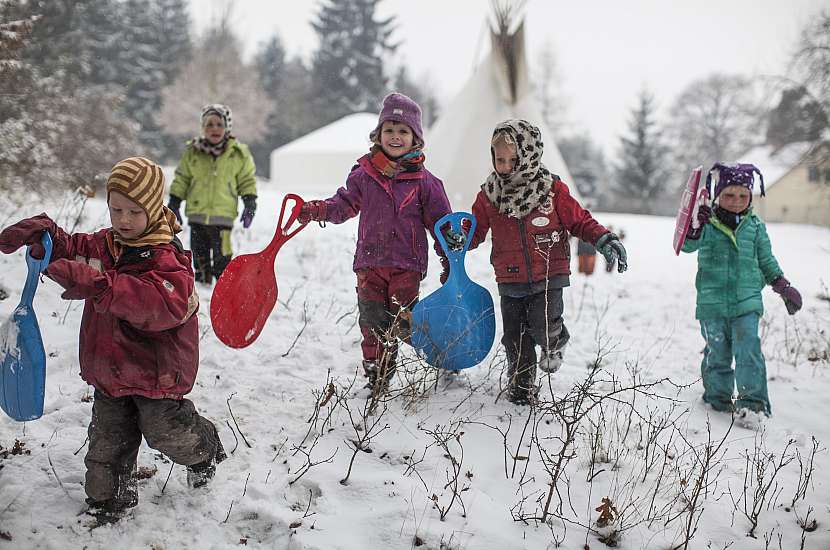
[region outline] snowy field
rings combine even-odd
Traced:
[[[769,224],[773,249],[787,276],[804,296],[804,310],[789,318],[781,300],[767,288],[762,335],[774,415],[760,433],[731,424],[731,416],[707,410],[700,400],[699,365],[703,343],[694,314],[695,255],[674,256],[671,246],[673,222],[670,218],[596,214],[601,223],[625,229],[630,268],[626,274],[606,274],[600,257],[593,277],[574,275],[565,295],[566,321],[573,338],[560,373],[542,377],[542,403],[535,409],[516,407],[499,396],[504,357],[497,342],[486,362],[452,380],[420,365],[408,349],[387,400],[364,418],[360,376],[354,381],[360,355],[352,261],[357,223],[308,227],[283,247],[277,258],[279,302],[259,339],[244,351],[227,348],[216,339],[209,325],[210,288],[201,287],[201,368],[191,399],[217,426],[230,458],[218,467],[215,481],[205,489],[188,490],[183,469],[144,445],[139,455],[140,503],[118,524],[91,529],[84,513],[84,454],[92,391],[78,376],[77,335],[83,303],[61,301],[59,286],[46,279],[34,300],[48,357],[45,413],[37,422],[20,423],[0,418],[0,548],[215,549],[246,547],[301,550],[606,548],[680,549],[690,534],[689,549],[829,549],[830,545],[830,361],[830,300],[830,230],[819,227]],[[234,233],[237,252],[259,252],[271,240],[282,195],[264,186],[253,229]],[[0,319],[8,318],[18,301],[25,277],[23,253],[0,257],[0,287],[10,295],[0,303]],[[496,294],[487,245],[467,256],[469,276]],[[98,199],[87,202],[77,229],[92,230],[107,224],[105,204]],[[79,205],[70,203],[44,207],[65,227],[72,227]],[[433,256],[421,296],[438,287],[438,262]],[[44,209],[30,204],[25,211],[0,212],[3,225]],[[296,191],[306,199],[326,197],[332,190]]]

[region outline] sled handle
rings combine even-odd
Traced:
[[[24,287],[21,301],[27,305],[32,305],[34,295],[38,285],[39,277],[43,270],[49,265],[53,246],[52,238],[48,231],[44,230],[41,240],[44,250],[44,257],[41,259],[37,259],[31,256],[31,246],[27,246],[26,255],[26,260],[28,271],[27,278]]]
[[[469,213],[460,211],[447,214],[435,222],[434,229],[435,237],[439,242],[448,259],[458,258],[462,257],[468,250],[477,224],[475,216]],[[462,250],[456,251],[450,250],[445,238],[440,228],[449,222],[451,229],[460,233],[464,233],[466,237]],[[463,219],[470,221],[470,226],[469,231],[465,231],[462,224]]]
[[[274,247],[277,248],[295,235],[308,224],[301,224],[294,228],[290,229],[299,216],[302,207],[305,203],[302,198],[295,194],[288,193],[283,199],[278,220],[278,225],[273,239],[268,248]],[[295,201],[287,220],[284,224],[283,222],[287,205],[289,200]]]

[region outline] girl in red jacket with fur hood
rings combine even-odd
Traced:
[[[491,143],[493,170],[478,194],[472,208],[477,224],[470,248],[476,248],[492,230],[492,260],[499,289],[504,334],[502,340],[508,359],[508,399],[517,404],[526,404],[536,397],[536,366],[547,372],[555,372],[561,366],[563,349],[570,336],[563,321],[563,288],[569,286],[570,262],[569,233],[594,245],[604,256],[618,259],[619,272],[627,270],[625,249],[614,234],[596,221],[571,195],[567,186],[541,163],[543,145],[539,129],[525,120],[508,120],[496,126]],[[537,363],[536,345],[541,346],[541,355]]]
[[[95,388],[86,464],[85,490],[91,514],[100,522],[116,522],[127,508],[137,505],[136,460],[143,435],[148,445],[187,467],[190,487],[202,486],[214,475],[216,463],[226,458],[214,424],[200,415],[185,395],[191,391],[197,374],[199,333],[196,313],[199,303],[195,291],[190,252],[183,249],[175,234],[181,230],[173,212],[163,206],[164,177],[160,167],[146,158],[132,157],[115,164],[106,185],[111,227],[91,234],[82,233],[68,234],[45,214],[17,222],[0,232],[0,251],[8,254],[29,243],[32,256],[42,258],[44,251],[40,243],[43,231],[49,231],[53,241],[52,261],[44,273],[64,288],[63,299],[85,299],[80,332],[80,357],[81,377]]]

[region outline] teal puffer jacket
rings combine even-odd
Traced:
[[[713,216],[708,224],[704,226],[701,237],[697,240],[687,239],[682,249],[685,253],[698,251],[698,269],[695,283],[697,291],[696,319],[732,318],[751,312],[763,315],[762,288],[783,274],[772,252],[770,241],[764,223],[749,210],[734,232]]]

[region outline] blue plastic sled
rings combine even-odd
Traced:
[[[0,330],[0,351],[2,351],[2,370],[0,370],[0,406],[7,415],[17,421],[33,420],[39,418],[43,412],[45,385],[45,352],[38,324],[33,307],[33,301],[41,272],[48,266],[52,250],[52,240],[48,232],[44,232],[42,239],[45,252],[43,260],[32,258],[27,247],[26,257],[28,273],[21,299],[12,316],[5,322]]]
[[[468,235],[473,236],[476,225],[475,217],[465,211],[447,214],[436,222],[434,232],[449,261],[449,274],[446,284],[416,304],[412,312],[412,344],[430,365],[450,370],[459,370],[475,366],[486,357],[493,345],[495,333],[494,303],[489,292],[469,278],[465,270],[464,262],[471,238],[466,241],[463,250],[453,251],[449,249],[440,227],[449,222],[454,231],[462,232],[461,221],[466,218],[472,222]]]

